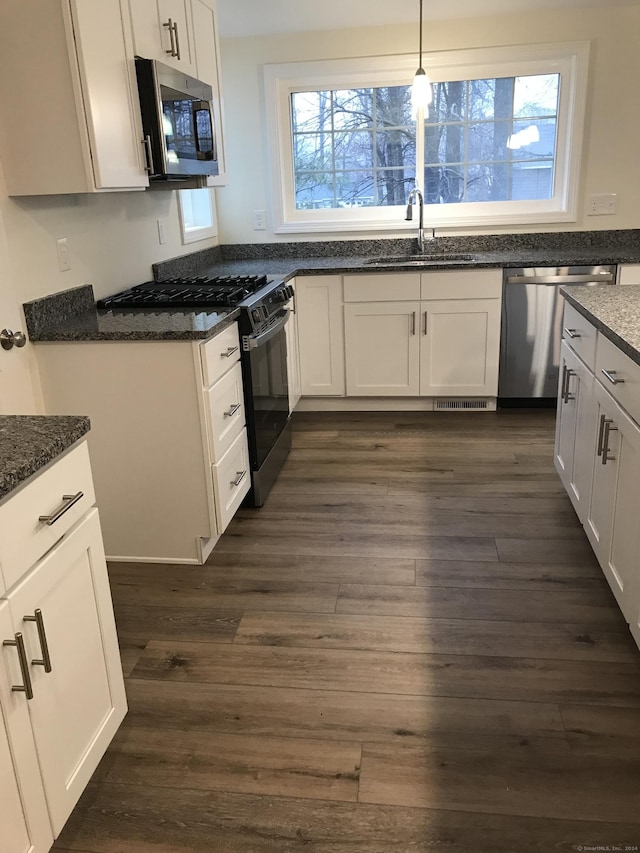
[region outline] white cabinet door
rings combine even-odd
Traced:
[[[420,392],[421,396],[497,396],[500,326],[500,299],[461,299],[457,300],[432,300],[421,303]]]
[[[28,700],[24,692],[12,692],[12,686],[23,686],[24,682],[18,662],[16,646],[0,645],[0,812],[1,816],[0,853],[47,853],[53,841],[34,743],[32,737],[29,715],[27,708]],[[7,601],[0,601],[0,641],[15,642],[13,626]]]
[[[561,348],[560,382],[558,395],[554,460],[555,466],[581,522],[585,522],[588,509],[594,465],[594,452],[597,417],[595,412],[594,393],[594,375],[564,341]]]
[[[217,139],[216,137],[219,175],[207,177],[207,186],[220,186],[226,183],[226,166],[224,136],[224,120],[222,102],[220,55],[217,28],[215,0],[191,0],[193,23],[193,40],[198,79],[210,85],[213,91],[213,107]]]
[[[302,394],[309,396],[345,396],[344,332],[342,302],[342,280],[340,276],[323,275],[296,279],[301,378]]]
[[[625,618],[632,624],[638,618],[637,600],[640,572],[640,526],[638,522],[638,484],[640,480],[640,431],[597,381],[594,386],[598,428],[590,505],[585,529],[603,570]]]
[[[98,514],[95,508],[45,556],[7,597],[15,630],[23,632],[34,694],[28,706],[53,832],[57,836],[100,760],[126,713],[126,702]],[[33,661],[44,660],[45,655],[35,622],[29,620],[38,608],[41,612],[51,661],[51,672]]]
[[[300,361],[299,350],[299,341],[296,296],[294,292],[294,296],[288,305],[290,312],[285,329],[286,333],[287,351],[287,365],[289,408],[290,413],[292,413],[301,397]],[[295,287],[295,283],[291,280],[288,285]]]
[[[136,55],[149,59],[155,59],[179,69],[192,76],[197,74],[192,37],[190,0],[130,0],[130,5]]]
[[[99,189],[137,187],[148,187],[148,177],[142,161],[142,130],[130,30],[126,25],[127,8],[118,0],[101,1],[98,12],[94,0],[72,0],[71,6],[78,65],[83,92],[83,101],[91,149],[91,160],[95,185]]]
[[[419,359],[420,337],[419,322],[420,302],[383,302],[377,303],[355,302],[344,305],[345,321],[346,386],[347,396],[416,396],[419,391]]]

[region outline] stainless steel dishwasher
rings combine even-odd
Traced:
[[[558,292],[561,286],[575,284],[616,284],[616,266],[612,265],[590,266],[512,268],[504,270],[498,401],[499,407],[536,406],[551,406],[556,403],[562,329],[563,299]]]

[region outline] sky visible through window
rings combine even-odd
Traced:
[[[553,197],[560,74],[535,75],[434,83],[434,100],[424,127],[425,201],[431,204],[546,199]],[[291,95],[296,209],[311,209],[403,205],[416,178],[416,129],[411,104],[411,86],[404,86],[300,92]]]

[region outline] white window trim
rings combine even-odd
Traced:
[[[587,96],[588,63],[590,46],[588,42],[567,42],[547,45],[526,45],[437,52],[423,57],[423,65],[434,82],[547,73],[561,73],[555,169],[555,194],[550,200],[466,203],[425,206],[425,218],[430,228],[571,222],[577,219],[578,188]],[[272,208],[275,233],[300,233],[366,230],[416,230],[404,222],[404,206],[315,210],[295,210],[295,203],[290,95],[298,91],[375,86],[405,85],[412,80],[416,67],[416,55],[388,56],[274,64],[264,65],[264,75],[269,165],[272,178]]]
[[[211,238],[216,237],[218,233],[217,218],[213,194],[213,190],[207,188],[199,190],[178,190],[178,206],[182,243],[185,245]],[[188,202],[188,197],[184,194],[193,192],[206,193],[209,201],[209,215],[204,223],[190,226],[186,224],[189,218],[186,214],[185,206]]]

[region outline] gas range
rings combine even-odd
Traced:
[[[220,276],[202,276],[186,278],[178,278],[157,282],[153,281],[132,287],[120,293],[97,301],[97,309],[116,311],[138,310],[155,311],[159,309],[190,310],[205,311],[222,308],[242,308],[239,322],[241,333],[246,334],[257,331],[292,298],[293,289],[279,281],[269,280],[266,275],[224,275]]]

